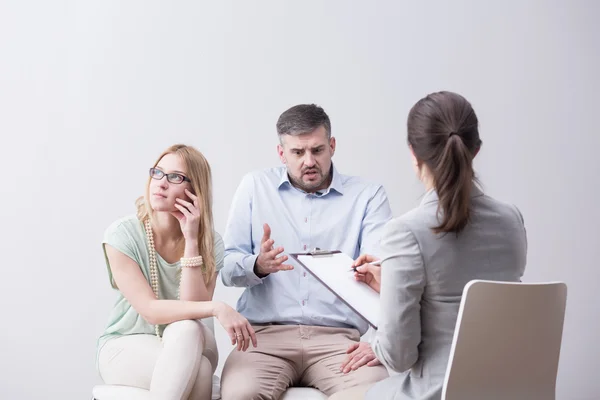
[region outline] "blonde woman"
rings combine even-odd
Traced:
[[[212,378],[218,359],[216,345],[212,332],[199,320],[215,316],[226,330],[239,351],[246,351],[251,343],[257,345],[254,331],[246,319],[226,304],[212,301],[218,270],[223,266],[223,243],[221,237],[213,230],[211,172],[208,162],[198,150],[184,145],[174,145],[167,149],[150,169],[145,195],[137,201],[137,214],[117,220],[106,230],[103,246],[111,284],[118,292],[118,299],[110,314],[108,325],[98,341],[98,368],[103,381],[108,384],[145,388],[149,399],[207,399],[211,398]]]

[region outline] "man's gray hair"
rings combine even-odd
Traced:
[[[281,114],[276,125],[278,134],[281,141],[283,135],[290,135],[295,136],[312,132],[321,126],[325,128],[328,139],[331,138],[331,125],[330,120],[324,109],[314,104],[301,104],[292,107]]]

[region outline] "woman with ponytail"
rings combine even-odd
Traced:
[[[356,279],[365,282],[380,293],[381,321],[372,343],[373,356],[366,351],[361,359],[347,359],[346,368],[355,369],[366,361],[375,366],[378,361],[397,373],[371,387],[356,388],[345,393],[337,393],[334,398],[353,398],[406,400],[411,399],[432,400],[440,398],[463,288],[472,279],[518,282],[525,270],[527,246],[523,219],[517,207],[496,200],[484,194],[477,184],[472,162],[481,147],[476,114],[468,101],[457,93],[437,92],[420,99],[410,111],[408,118],[408,143],[416,174],[426,188],[426,194],[417,208],[389,222],[383,231],[380,249],[381,266],[371,265],[378,257],[364,254],[356,260]]]

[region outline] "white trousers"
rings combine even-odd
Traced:
[[[199,321],[193,320],[173,322],[165,329],[162,341],[154,335],[143,334],[123,336],[109,340],[102,348],[99,355],[99,370],[101,377],[106,384],[130,386],[149,390],[149,398],[153,400],[211,400],[212,378],[218,362],[217,346],[212,331]]]

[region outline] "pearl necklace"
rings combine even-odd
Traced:
[[[145,231],[148,243],[148,249],[150,265],[150,276],[151,286],[156,298],[159,299],[159,288],[158,273],[157,254],[155,248],[152,229],[149,217],[145,222]],[[180,298],[180,290],[182,270],[179,270],[179,286],[177,292],[177,300],[181,299]],[[159,325],[155,325],[155,333],[158,338],[161,338]]]
[[[152,290],[157,300],[159,298],[159,287],[158,274],[157,253],[155,248],[152,229],[150,220],[148,217],[144,224],[148,245],[150,281]],[[181,269],[178,270],[179,282],[177,293],[177,300],[180,300],[180,293],[182,274],[182,268],[185,267],[201,267],[203,264],[201,255],[196,257],[184,258],[180,259]],[[159,325],[155,325],[155,333],[158,338],[161,338],[160,334]]]
[[[150,276],[151,286],[156,298],[159,299],[159,285],[158,276],[157,259],[153,236],[153,233],[149,217],[145,222],[145,231],[148,243],[148,249],[150,265]],[[155,333],[158,338],[160,338],[160,329],[158,323],[155,327]]]

